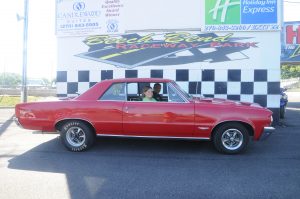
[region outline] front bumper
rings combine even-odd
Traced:
[[[264,133],[267,132],[274,132],[275,130],[275,128],[270,126],[271,127],[264,127]]]
[[[266,127],[265,126],[261,137],[260,140],[264,140],[268,138],[275,130],[275,128],[270,126]]]

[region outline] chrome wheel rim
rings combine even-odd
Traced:
[[[74,147],[78,147],[85,143],[86,137],[85,133],[82,128],[78,127],[71,127],[66,133],[66,138],[69,144],[73,146]]]
[[[223,133],[221,139],[223,145],[226,149],[231,150],[235,150],[239,148],[243,143],[243,134],[237,129],[229,129],[224,132]]]

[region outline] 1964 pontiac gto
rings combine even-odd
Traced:
[[[275,130],[270,126],[272,122],[272,113],[271,111],[256,104],[219,99],[196,97],[191,96],[178,86],[174,81],[166,79],[144,78],[129,78],[123,79],[105,80],[96,84],[88,90],[79,96],[73,99],[48,102],[40,102],[24,103],[16,105],[15,110],[15,120],[20,126],[26,129],[59,132],[66,148],[72,151],[83,151],[90,148],[93,144],[95,140],[95,136],[112,136],[154,138],[171,138],[184,139],[211,140],[217,150],[223,153],[232,154],[240,153],[245,150],[251,136],[255,140],[259,140],[265,130]],[[161,87],[159,100],[146,101],[141,98],[151,94],[152,90],[148,88],[157,84]],[[148,94],[143,90],[146,86]]]

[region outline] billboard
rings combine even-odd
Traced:
[[[214,0],[205,0],[205,31],[273,31],[280,30],[280,25],[279,4],[279,0]]]
[[[281,39],[281,62],[292,62],[290,63],[296,62],[300,62],[300,21],[296,22],[285,22],[283,27]]]
[[[117,34],[129,32],[156,31],[163,32],[177,30],[193,31],[212,32],[218,32],[223,31],[227,32],[234,31],[279,31],[281,28],[281,10],[282,2],[279,0],[187,0],[183,1],[165,0],[142,0],[83,0],[79,1],[75,0],[56,0],[56,32],[57,36],[78,36],[108,34]]]
[[[120,21],[122,16],[124,7],[123,0],[111,1],[105,0],[107,1],[83,0],[79,1],[75,0],[56,0],[56,35],[60,37],[61,36],[77,36],[99,34],[111,34],[120,33],[124,32],[122,24]]]
[[[250,59],[243,51],[253,48],[260,48],[257,40],[253,38],[237,36],[233,33],[224,33],[220,34],[212,33],[179,32],[159,33],[151,33],[135,33],[111,36],[107,35],[100,35],[90,36],[84,39],[83,43],[89,47],[88,51],[76,55],[76,56],[96,61],[105,63],[124,68],[133,68],[143,66],[158,66],[162,65],[167,66],[189,64],[199,62],[206,62],[211,63],[231,61],[245,59]]]
[[[222,32],[210,33],[198,31],[180,31],[176,32],[141,32],[113,35],[94,35],[79,37],[66,37],[58,39],[58,54],[64,55],[59,57],[59,68],[62,70],[68,69],[73,70],[75,65],[87,69],[94,70],[100,67],[110,70],[124,70],[129,69],[142,70],[152,68],[158,68],[163,70],[184,68],[189,69],[209,68],[220,69],[229,68],[233,69],[266,68],[276,69],[280,60],[280,34],[276,32],[262,32],[254,34],[251,32]],[[275,58],[269,59],[270,54],[271,49]]]

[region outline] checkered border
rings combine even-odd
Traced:
[[[207,97],[221,98],[233,100],[257,103],[272,110],[274,114],[274,118],[279,118],[280,94],[280,70],[253,69],[249,70],[233,69],[216,70],[212,69],[198,70],[181,69],[167,70],[154,69],[146,70],[131,70],[118,69],[114,70],[102,70],[92,71],[88,70],[70,71],[57,71],[57,97],[69,97],[76,96],[76,93],[82,93],[98,82],[106,79],[127,78],[165,78],[174,80],[185,90],[189,93],[195,95],[199,95],[201,94]]]

